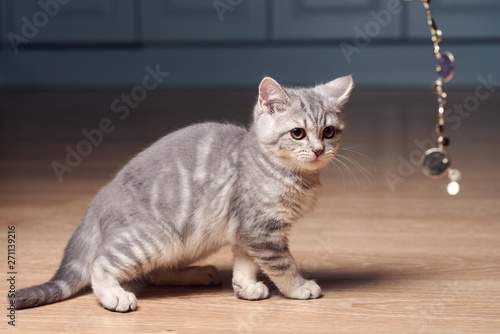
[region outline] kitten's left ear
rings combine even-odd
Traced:
[[[340,110],[348,100],[354,86],[354,83],[351,75],[347,76],[341,77],[324,84],[316,86],[315,89],[319,90],[328,100],[334,101],[337,105]]]
[[[285,106],[288,100],[288,96],[280,85],[275,80],[270,77],[264,77],[259,86],[259,106],[262,111],[267,112],[271,114],[277,112],[281,112],[285,110]]]

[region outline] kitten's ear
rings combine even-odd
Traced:
[[[328,100],[331,100],[336,103],[340,110],[348,100],[354,86],[354,83],[351,75],[347,76],[341,77],[324,84],[314,87],[319,90]]]
[[[280,85],[275,80],[270,77],[264,77],[259,86],[259,106],[262,111],[266,112],[271,114],[277,112],[282,112],[285,110],[285,106],[288,100],[288,96]]]

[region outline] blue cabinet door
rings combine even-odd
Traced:
[[[148,0],[142,1],[143,37],[145,42],[199,41],[256,40],[263,40],[265,36],[265,0]]]
[[[274,0],[273,5],[273,13],[272,34],[274,39],[299,40],[338,39],[351,39],[361,35],[371,39],[392,38],[400,37],[402,33],[402,23],[403,3],[399,0]]]
[[[134,13],[134,0],[128,0],[24,0],[22,1],[7,1],[3,7],[4,17],[7,21],[6,28],[6,33],[12,32],[26,39],[31,43],[101,43],[105,42],[120,43],[136,41]]]
[[[483,39],[496,38],[500,37],[500,1],[496,0],[433,0],[431,3],[431,11],[439,29],[443,30],[443,41],[450,39]],[[431,37],[427,23],[424,9],[420,0],[415,0],[406,4],[409,6],[408,33],[410,38],[420,38]]]

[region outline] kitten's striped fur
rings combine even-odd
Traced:
[[[349,75],[312,88],[284,88],[271,78],[264,78],[259,87],[259,99],[254,109],[254,121],[249,129],[226,124],[202,123],[179,130],[164,137],[130,161],[107,186],[98,193],[66,247],[60,268],[48,283],[16,291],[15,303],[18,309],[48,304],[70,297],[90,283],[103,307],[115,311],[125,312],[137,309],[136,296],[120,287],[120,282],[141,278],[155,284],[220,284],[220,276],[214,267],[188,267],[193,263],[228,245],[233,246],[234,260],[233,287],[238,298],[256,300],[268,297],[268,288],[256,279],[258,271],[263,270],[286,297],[300,299],[317,298],[322,293],[318,285],[301,277],[288,247],[287,236],[292,224],[313,206],[319,189],[319,171],[332,161],[340,142],[344,125],[340,110],[348,98],[354,84]],[[304,129],[305,137],[298,139],[292,137],[292,129]],[[332,139],[326,136],[332,128],[336,131]]]

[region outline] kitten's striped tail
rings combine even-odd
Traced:
[[[82,222],[73,234],[68,243],[65,249],[63,259],[59,268],[53,277],[46,283],[22,289],[16,291],[15,295],[12,299],[15,303],[16,309],[30,308],[57,302],[63,300],[72,296],[89,284],[90,280],[91,265],[96,253],[98,247],[98,243],[96,244],[95,239],[88,236],[84,237],[86,228]]]

